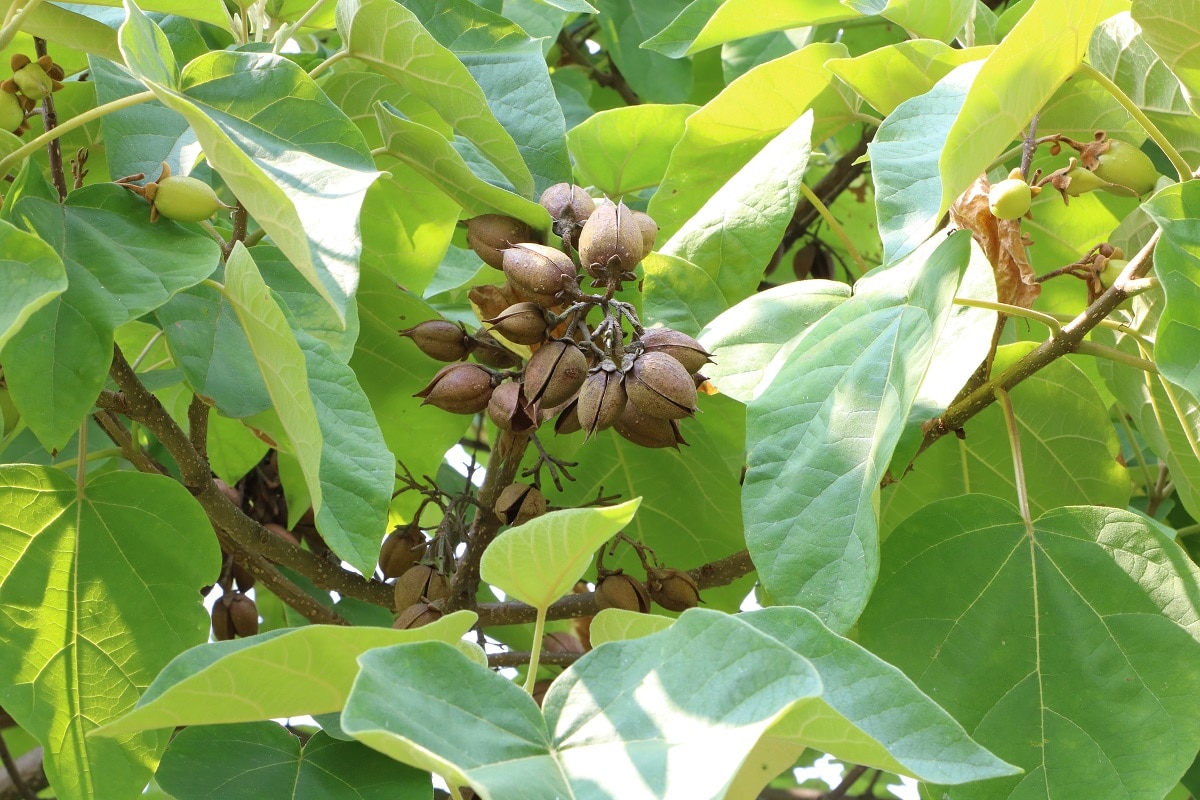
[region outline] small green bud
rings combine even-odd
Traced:
[[[1032,199],[1031,187],[1023,179],[1011,177],[992,186],[989,192],[989,209],[994,216],[1003,220],[1014,220],[1019,218],[1029,211]]]

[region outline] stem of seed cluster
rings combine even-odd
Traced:
[[[537,612],[527,676],[524,686],[525,691],[532,696],[537,678],[537,671],[541,653],[546,617],[546,607],[538,606]]]
[[[1100,84],[1125,108],[1162,150],[1177,171],[1181,181],[1187,181],[1191,176],[1192,170],[1188,163],[1170,141],[1149,118],[1115,82],[1089,64],[1085,62],[1080,65],[1080,72]]]

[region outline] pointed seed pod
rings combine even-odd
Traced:
[[[256,582],[255,576],[248,571],[244,566],[235,561],[232,566],[231,573],[238,590],[243,593],[252,588]]]
[[[513,483],[502,490],[495,504],[494,511],[504,524],[512,526],[520,525],[546,512],[548,505],[545,497],[538,488],[527,484]]]
[[[568,435],[580,431],[582,427],[577,412],[577,400],[575,400],[565,406],[559,413],[554,425],[554,430],[557,435]]]
[[[480,329],[474,336],[474,346],[471,351],[479,362],[495,369],[510,369],[519,366],[521,362],[521,358],[507,348],[485,330]]]
[[[442,368],[425,388],[414,396],[424,398],[422,405],[430,404],[451,413],[472,414],[482,411],[487,407],[492,393],[492,376],[485,370],[477,365],[466,363],[458,363]]]
[[[640,446],[650,448],[659,448],[672,447],[678,450],[678,444],[688,444],[682,436],[677,421],[653,417],[641,411],[634,403],[629,402],[613,427],[618,434],[629,441]]]
[[[438,361],[449,362],[464,360],[470,352],[470,339],[461,325],[440,319],[425,321],[405,330],[399,332],[399,335],[407,337],[426,355]]]
[[[567,183],[558,183],[547,188],[538,202],[549,212],[554,221],[553,227],[556,234],[567,241],[570,246],[575,247],[579,234],[584,224],[595,209],[595,202],[581,187]]]
[[[668,568],[651,570],[648,575],[647,582],[650,597],[653,601],[667,610],[681,612],[697,606],[700,598],[697,584],[689,573]]]
[[[497,269],[502,269],[503,251],[517,243],[530,241],[534,238],[532,228],[525,223],[511,217],[495,214],[487,214],[467,220],[467,239],[469,247],[487,264]]]
[[[1126,191],[1113,193],[1130,193],[1135,196],[1141,196],[1153,191],[1159,177],[1159,173],[1152,160],[1142,151],[1134,145],[1119,140],[1107,139],[1108,148],[1100,156],[1094,172],[1097,177]]]
[[[402,610],[391,627],[395,629],[415,629],[435,622],[445,614],[434,605],[423,603],[417,603]]]
[[[445,576],[429,565],[418,564],[405,571],[396,581],[394,588],[394,608],[399,611],[421,602],[431,602],[443,599],[449,595],[449,583]]]
[[[610,360],[606,359],[599,367],[591,372],[580,389],[577,404],[577,418],[588,439],[597,432],[612,427],[623,412],[627,401],[627,396],[624,384],[624,377]]]
[[[513,343],[525,345],[539,344],[546,339],[549,329],[545,308],[533,302],[521,302],[506,308],[500,315],[483,321],[492,326],[491,330]]]
[[[648,613],[650,609],[650,598],[643,584],[619,569],[598,578],[595,591],[596,604],[600,609],[615,608],[642,613]]]
[[[677,359],[663,352],[646,352],[639,356],[626,376],[625,387],[630,401],[637,405],[641,411],[651,416],[666,419],[680,419],[692,416],[697,409],[696,403],[697,395],[695,384],[690,374]]]
[[[583,267],[593,278],[606,279],[608,275],[633,270],[644,254],[642,229],[628,208],[622,203],[618,205],[607,202],[599,205],[585,224],[579,239],[579,255]]]
[[[651,253],[654,247],[659,229],[657,223],[647,213],[635,210],[631,212],[631,217],[637,222],[643,238],[643,258],[647,255]]]
[[[220,201],[215,192],[208,184],[198,179],[188,176],[167,175],[159,180],[153,194],[152,221],[160,215],[172,220],[182,222],[199,222],[209,218],[226,205]]]
[[[588,370],[587,359],[574,343],[557,340],[546,343],[534,353],[525,368],[525,396],[532,403],[537,403],[544,408],[549,408],[566,402],[579,390],[586,378]]]
[[[689,374],[697,373],[708,363],[712,361],[711,356],[696,339],[681,332],[668,328],[647,329],[640,339],[645,352],[662,352],[676,359]]]
[[[225,594],[214,603],[211,615],[214,637],[219,641],[225,641],[238,637],[245,637],[257,634],[259,625],[257,609],[254,602],[239,591],[233,591]]]
[[[381,547],[379,559],[379,566],[386,579],[399,577],[418,563],[424,554],[426,546],[426,540],[415,520],[408,525],[396,527],[385,539]]]
[[[521,293],[530,297],[540,305],[554,305],[556,296],[563,290],[566,282],[576,280],[577,271],[571,257],[552,247],[530,243],[521,243],[505,251],[503,258],[503,269],[510,283]]]
[[[488,416],[497,427],[503,430],[510,430],[516,433],[524,433],[537,427],[537,422],[530,413],[528,404],[523,394],[521,384],[514,382],[506,382],[497,387],[493,392],[487,408]]]

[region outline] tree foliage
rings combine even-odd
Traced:
[[[908,776],[926,798],[1185,798],[1200,790],[1200,547],[1200,187],[1200,22],[1183,0],[889,0],[214,0],[73,4],[3,0],[0,49],[11,70],[0,90],[0,752],[0,798],[271,797],[316,798],[888,798]],[[795,771],[825,754],[843,778],[819,787]]]

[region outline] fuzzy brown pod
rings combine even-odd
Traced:
[[[989,193],[991,186],[985,175],[981,176],[949,207],[949,218],[952,226],[971,231],[992,266],[996,282],[998,302],[1029,309],[1040,295],[1042,287],[1036,280],[1036,274],[1026,254],[1026,245],[1021,235],[1020,220],[1002,220],[995,217],[989,209]]]
[[[301,542],[294,533],[283,526],[276,523],[264,523],[263,527],[272,533],[294,545],[299,546]]]
[[[379,562],[380,569],[386,579],[397,578],[419,563],[425,552],[426,540],[415,521],[409,525],[396,527],[385,539],[381,547]]]
[[[670,611],[681,612],[697,606],[700,600],[698,586],[690,574],[683,571],[667,568],[665,569],[653,569],[648,573],[647,582],[650,597],[657,604]]]
[[[682,435],[677,421],[657,418],[644,413],[633,402],[629,402],[613,427],[620,436],[637,445],[649,448],[659,448],[672,447],[678,450],[680,444],[687,444]]]
[[[632,367],[625,377],[625,387],[629,400],[648,416],[673,420],[692,416],[697,410],[697,391],[691,374],[678,360],[664,352],[651,351],[644,353],[635,359]]]
[[[650,609],[650,598],[643,584],[619,569],[599,577],[596,584],[595,597],[597,606],[601,609],[614,608],[643,613],[648,613]]]
[[[513,343],[525,345],[539,344],[546,339],[549,331],[549,325],[544,307],[532,302],[527,301],[512,305],[496,316],[482,321],[492,326],[492,330]]]
[[[231,570],[231,574],[239,592],[245,592],[254,587],[256,581],[255,576],[251,573],[242,565],[235,561],[232,565]]]
[[[525,368],[525,395],[529,402],[548,408],[565,403],[578,391],[585,381],[588,371],[587,359],[574,343],[559,340],[546,343],[534,353]]]
[[[624,410],[628,398],[624,384],[624,377],[610,359],[605,359],[600,366],[589,374],[579,391],[576,412],[579,423],[587,438],[591,438],[595,433],[613,426]]]
[[[471,340],[462,326],[448,321],[435,319],[424,321],[410,328],[400,331],[399,335],[409,338],[426,355],[438,361],[451,362],[464,360],[470,353]]]
[[[497,499],[494,508],[497,517],[506,525],[517,526],[543,514],[547,511],[548,505],[546,498],[538,488],[529,484],[513,483],[503,489]]]
[[[405,571],[396,581],[394,588],[394,608],[399,611],[421,602],[434,602],[449,597],[450,586],[447,578],[430,565],[418,564]]]
[[[472,352],[476,360],[485,365],[497,369],[511,369],[521,365],[521,358],[507,348],[485,330],[480,330],[474,336],[475,344]]]
[[[510,430],[516,433],[524,433],[537,427],[537,421],[530,412],[530,407],[523,394],[523,386],[515,382],[505,382],[494,390],[488,404],[488,416],[497,427],[503,430]]]
[[[557,435],[568,435],[580,431],[582,428],[577,412],[577,405],[578,401],[574,400],[566,405],[558,414],[554,424],[554,430]]]
[[[492,393],[492,375],[479,366],[467,363],[457,363],[445,367],[439,371],[425,388],[414,396],[424,398],[422,405],[428,404],[452,413],[467,414],[477,413],[486,409]]]
[[[595,210],[595,202],[582,187],[568,183],[558,183],[547,188],[543,193],[539,202],[548,212],[554,221],[553,228],[556,234],[567,242],[571,247],[575,247],[581,230],[585,222]]]
[[[393,629],[415,629],[433,623],[440,619],[445,614],[440,609],[433,605],[425,603],[418,603],[408,607],[401,611],[392,625]]]
[[[689,374],[695,374],[712,361],[711,354],[694,338],[674,329],[666,328],[647,329],[640,339],[645,352],[662,352],[676,359]]]
[[[527,296],[534,302],[545,307],[551,307],[558,304],[557,297],[569,283],[573,283],[578,275],[575,265],[570,256],[552,247],[531,243],[521,243],[505,251],[503,259],[503,269],[508,280],[518,291]]]
[[[638,225],[642,235],[643,243],[643,258],[651,253],[655,245],[659,228],[656,222],[646,212],[636,211],[631,211],[631,216]]]
[[[642,229],[629,208],[622,203],[615,205],[610,202],[604,202],[599,205],[589,218],[579,237],[579,252],[581,263],[590,276],[599,280],[605,280],[620,273],[631,272],[644,256]]]
[[[467,220],[467,244],[485,263],[497,269],[503,269],[503,251],[517,243],[530,241],[534,238],[532,229],[528,224],[511,217],[495,214],[486,214]]]
[[[219,641],[226,641],[238,637],[245,637],[257,634],[259,625],[257,608],[253,600],[238,591],[233,591],[225,594],[214,603],[211,614],[212,627],[215,638]]]

